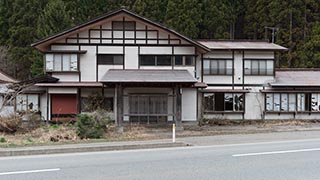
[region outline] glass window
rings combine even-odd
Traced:
[[[282,93],[281,96],[281,111],[288,111],[288,94]]]
[[[251,74],[254,75],[258,75],[259,73],[259,61],[255,60],[256,61],[251,61]]]
[[[154,66],[156,65],[155,56],[151,55],[143,55],[145,56],[140,56],[140,65],[145,66]]]
[[[61,68],[62,63],[61,65],[62,61],[62,55],[60,54],[54,54],[54,71],[62,71],[62,66]]]
[[[17,111],[38,111],[39,109],[39,96],[35,94],[21,94],[17,96],[16,101],[16,107]]]
[[[233,71],[233,67],[232,69],[233,63],[232,65],[232,60],[219,60],[205,59],[204,62],[207,67],[209,62],[209,64],[210,70],[204,71],[204,74],[207,75],[232,75]]]
[[[179,55],[175,56],[174,57],[175,61],[175,65],[183,65],[183,56]]]
[[[185,56],[185,64],[186,66],[190,66],[194,65],[194,61],[195,57],[193,56]]]
[[[246,75],[273,75],[274,73],[274,61],[272,60],[266,60],[261,59],[257,60],[245,60],[244,63],[244,70]]]
[[[204,60],[203,63],[203,74],[207,75],[211,74],[210,71],[211,67],[210,69],[210,61],[208,60]]]
[[[134,30],[135,24],[135,22],[131,21],[113,21],[112,24],[113,29],[116,30],[123,30],[123,28],[126,30]]]
[[[97,57],[97,61],[98,65],[123,65],[123,55],[116,55],[102,54],[98,54]]]
[[[208,73],[213,74],[219,74],[218,68],[219,70],[218,65],[218,61],[210,61],[211,65],[210,63],[210,72]]]
[[[244,94],[242,93],[204,93],[204,102],[203,100],[205,112],[220,112],[227,111],[242,112],[244,109]]]
[[[76,54],[46,54],[45,59],[46,57],[46,71],[77,71],[77,65],[78,59]]]
[[[157,61],[157,65],[160,66],[171,66],[171,56],[157,56],[156,61]]]

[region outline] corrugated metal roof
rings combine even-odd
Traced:
[[[320,77],[320,71],[310,70],[309,71],[305,70],[300,70],[302,71],[296,70],[291,70],[293,71],[287,70],[289,71],[276,71],[275,74],[276,79],[275,82],[271,83],[270,82],[271,86],[320,86],[320,80],[319,75]]]
[[[281,46],[273,43],[271,43],[264,41],[233,41],[205,40],[198,40],[199,43],[204,45],[211,49],[212,50],[272,50],[272,51],[276,50],[280,51],[283,50],[287,50],[287,48]]]
[[[173,83],[185,82],[190,83],[195,83],[198,81],[186,70],[122,70],[112,69],[107,72],[104,75],[100,81],[101,82],[111,83],[122,82],[130,83],[135,82],[139,82],[158,83],[168,83],[166,82]]]

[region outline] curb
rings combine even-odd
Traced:
[[[0,151],[0,157],[18,156],[37,155],[53,154],[72,153],[90,152],[109,151],[125,150],[146,149],[164,148],[177,147],[186,147],[191,145],[181,142],[177,142],[175,143],[164,143],[144,144],[122,145],[114,145],[110,146],[106,145],[105,146],[79,147],[65,147],[55,148],[53,147],[41,149],[12,149],[8,150]]]

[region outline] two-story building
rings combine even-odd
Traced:
[[[39,94],[37,106],[45,120],[53,120],[74,119],[77,114],[87,111],[86,102],[94,95],[104,96],[105,109],[112,112],[117,124],[121,126],[123,122],[155,123],[160,122],[176,122],[179,126],[182,122],[195,122],[202,117],[213,118],[244,119],[265,119],[270,113],[270,118],[276,118],[278,111],[271,112],[268,104],[276,102],[277,95],[274,87],[279,85],[276,79],[278,74],[275,70],[275,59],[277,51],[286,51],[284,47],[269,42],[236,41],[193,40],[169,28],[140,16],[125,9],[120,9],[101,16],[93,20],[74,27],[34,43],[32,46],[44,54],[45,73],[52,78],[48,81],[43,81],[35,85],[45,90],[44,94]],[[270,94],[274,97],[271,103]]]

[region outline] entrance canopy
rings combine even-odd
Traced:
[[[197,82],[197,80],[186,70],[132,70],[126,70],[110,69],[109,71],[105,73],[105,74],[100,81],[100,82],[107,83],[160,83],[173,83],[178,84],[189,83],[193,84]]]

